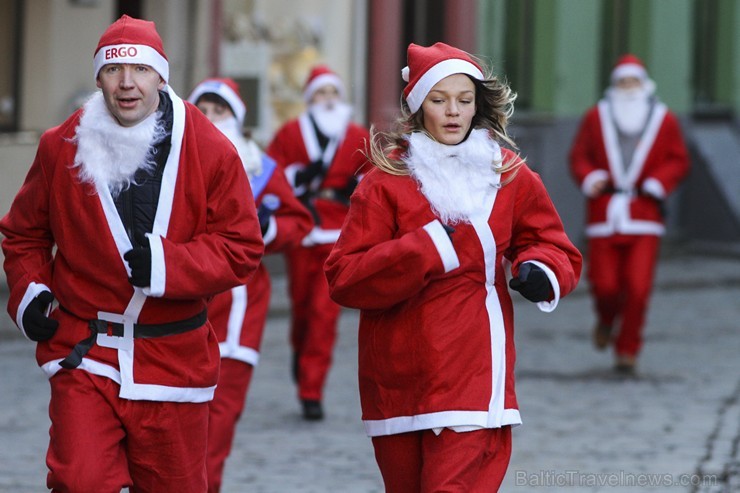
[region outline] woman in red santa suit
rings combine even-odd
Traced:
[[[365,128],[351,121],[352,109],[346,102],[344,86],[340,78],[325,65],[319,65],[311,71],[304,87],[304,99],[309,108],[296,119],[289,121],[278,131],[267,149],[267,153],[274,158],[284,171],[297,196],[313,214],[316,225],[299,246],[286,251],[286,259],[292,310],[290,336],[293,353],[293,374],[298,386],[298,396],[302,404],[304,418],[310,420],[323,420],[324,413],[322,405],[323,389],[330,368],[340,308],[329,296],[323,265],[338,235],[349,205],[349,197],[357,184],[366,162],[366,152],[369,133]]]
[[[169,65],[153,22],[123,16],[104,31],[94,55],[94,74],[100,90],[63,124],[44,133],[32,166],[7,215],[0,222],[10,295],[7,309],[25,336],[37,343],[36,358],[51,386],[47,487],[56,492],[84,492],[117,493],[126,488],[139,492],[202,492],[206,490],[206,448],[208,428],[208,405],[216,387],[219,365],[218,342],[207,318],[206,303],[212,295],[246,283],[258,266],[263,250],[262,237],[246,174],[232,145],[196,108],[182,101],[167,84]]]
[[[642,342],[642,333],[659,252],[660,237],[664,232],[663,202],[685,177],[689,169],[689,159],[677,118],[655,96],[655,83],[650,80],[642,62],[633,55],[625,55],[619,59],[611,75],[611,84],[602,100],[586,113],[571,149],[570,166],[573,177],[588,200],[586,234],[588,238],[588,273],[597,319],[593,334],[594,345],[601,350],[606,349],[614,338],[615,370],[633,375]]]
[[[375,455],[388,492],[454,491],[483,493],[497,491],[505,475],[511,452],[511,427],[521,423],[514,387],[513,305],[507,286],[507,265],[514,276],[508,285],[544,311],[553,311],[561,298],[576,288],[582,257],[566,236],[559,217],[539,177],[514,152],[500,145],[513,145],[506,132],[514,98],[511,90],[469,54],[441,42],[430,47],[408,46],[408,66],[404,70],[403,112],[398,131],[373,138],[372,159],[376,167],[358,185],[340,236],[325,266],[332,297],[340,304],[361,310],[359,340],[359,383],[364,425],[373,442]]]
[[[232,445],[237,423],[245,406],[245,401],[254,368],[258,364],[260,347],[269,306],[271,286],[268,272],[262,262],[253,278],[247,283],[215,296],[208,305],[209,318],[219,341],[221,364],[218,383],[213,400],[209,404],[209,426],[207,468],[209,493],[220,492],[224,466]],[[254,141],[243,136],[243,127],[247,109],[240,95],[238,86],[232,78],[206,79],[194,89],[189,98],[236,147],[249,180],[257,206],[266,254],[274,253],[298,245],[310,230],[313,224],[311,214],[296,198],[283,173],[277,169],[275,161],[262,152]]]

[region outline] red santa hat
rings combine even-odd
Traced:
[[[209,93],[216,94],[225,100],[230,107],[240,125],[243,125],[247,110],[246,106],[241,97],[238,85],[232,78],[211,78],[203,81],[195,88],[188,98],[191,103],[196,104],[199,98],[203,95]]]
[[[478,80],[484,80],[482,68],[468,53],[443,43],[439,42],[429,47],[422,46],[411,43],[408,48],[407,55],[407,65],[402,71],[402,79],[408,83],[402,92],[411,111],[415,114],[419,109],[426,96],[435,84],[446,77],[457,73],[466,74]]]
[[[167,57],[164,51],[162,41],[158,33],[154,22],[138,19],[124,15],[109,26],[100,39],[94,55],[94,71],[96,79],[101,68],[107,64],[140,64],[152,67],[163,79],[167,83],[169,75],[169,66]]]
[[[336,73],[331,70],[327,65],[317,65],[311,70],[307,79],[304,85],[303,95],[305,103],[308,103],[316,91],[320,88],[326,85],[331,85],[337,88],[341,99],[345,100],[345,90],[342,81]]]
[[[619,58],[611,74],[611,83],[613,84],[620,79],[630,77],[634,77],[642,81],[646,81],[648,78],[648,74],[642,61],[637,56],[630,54],[625,54]]]

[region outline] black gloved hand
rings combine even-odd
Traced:
[[[444,224],[442,224],[443,229],[444,229],[451,241],[452,241],[452,235],[455,231],[456,230],[452,227],[448,225]]]
[[[136,246],[124,254],[124,259],[128,262],[131,272],[131,277],[128,279],[131,284],[138,287],[149,287],[151,282],[152,258],[151,249],[149,245],[149,239],[137,232],[135,236],[136,243],[140,246]]]
[[[514,290],[520,292],[520,294],[530,301],[535,302],[547,301],[551,297],[552,287],[545,271],[535,264],[529,262],[525,262],[520,266],[518,278],[511,279],[509,283],[509,287]]]
[[[269,226],[270,218],[280,206],[280,199],[276,196],[272,194],[266,194],[262,199],[261,203],[257,210],[257,214],[262,234],[264,236]]]
[[[52,293],[48,291],[41,291],[27,306],[23,313],[22,320],[24,330],[29,339],[39,342],[48,340],[52,337],[58,328],[59,322],[46,316],[45,314],[48,307],[54,299]]]
[[[316,160],[308,165],[302,169],[297,171],[295,175],[295,187],[299,187],[303,185],[308,185],[322,170],[323,166],[323,162],[320,160]]]

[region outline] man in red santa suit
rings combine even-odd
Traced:
[[[642,343],[642,333],[659,252],[660,238],[665,231],[663,204],[689,172],[689,158],[677,118],[655,95],[655,83],[649,78],[642,61],[633,55],[624,55],[618,61],[611,74],[611,84],[602,100],[586,113],[571,149],[570,158],[571,173],[587,199],[588,275],[597,318],[593,334],[594,345],[600,350],[606,349],[614,339],[615,370],[633,375]]]
[[[220,492],[225,461],[230,452],[237,424],[243,410],[253,371],[259,360],[261,343],[269,306],[271,286],[267,269],[261,262],[250,282],[215,296],[208,305],[209,318],[219,341],[221,364],[218,383],[213,400],[209,404],[209,426],[207,468],[209,493]],[[296,198],[283,173],[277,167],[275,161],[262,152],[254,141],[243,136],[243,127],[247,109],[239,93],[238,84],[231,78],[206,79],[196,87],[188,98],[191,103],[195,104],[236,147],[249,180],[258,209],[258,216],[267,253],[275,253],[299,244],[313,226],[311,214]]]
[[[502,147],[514,145],[506,131],[514,97],[509,87],[467,53],[441,42],[429,47],[409,45],[407,66],[404,70],[403,114],[396,131],[373,138],[372,156],[375,166],[358,185],[340,236],[325,265],[332,298],[343,305],[361,310],[359,333],[359,385],[364,427],[372,438],[376,459],[388,493],[413,493],[439,491],[485,493],[498,491],[508,466],[511,450],[511,427],[521,423],[514,385],[514,315],[509,286],[548,313],[555,309],[560,299],[576,287],[581,267],[581,255],[566,236],[560,219],[540,179],[513,150]],[[514,274],[507,287],[507,265]]]
[[[316,225],[299,246],[286,251],[286,259],[292,308],[291,333],[290,337],[293,350],[293,373],[298,385],[298,396],[302,403],[304,419],[319,420],[324,416],[322,404],[323,390],[330,366],[336,335],[340,307],[330,299],[323,269],[323,265],[337,237],[348,208],[349,197],[357,184],[366,161],[365,152],[369,134],[365,128],[351,121],[352,109],[345,101],[345,90],[341,79],[325,65],[318,65],[309,73],[304,89],[304,99],[309,108],[296,119],[287,122],[277,133],[268,147],[266,152],[274,158],[284,171],[297,196],[312,211]]]
[[[246,283],[258,266],[264,246],[248,180],[234,147],[195,107],[182,101],[168,85],[169,63],[153,22],[123,16],[105,30],[94,53],[94,73],[99,91],[61,125],[45,132],[30,170],[7,215],[0,221],[10,295],[7,309],[24,335],[37,343],[36,357],[50,382],[50,443],[47,455],[47,487],[55,491],[121,492],[122,487],[141,492],[168,491],[201,493],[206,490],[206,451],[209,403],[216,387],[219,365],[218,342],[207,318],[206,303],[212,295]]]

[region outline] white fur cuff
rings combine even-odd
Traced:
[[[666,193],[665,189],[660,181],[654,178],[647,178],[644,182],[642,186],[642,190],[646,193],[658,199],[663,199],[666,197]]]
[[[592,197],[591,189],[592,189],[594,183],[603,180],[609,180],[609,174],[606,170],[598,169],[589,173],[584,179],[581,185],[581,189],[582,193],[588,197]]]
[[[445,274],[459,267],[460,263],[451,240],[441,223],[436,219],[422,227],[430,236],[439,254],[444,266]]]

